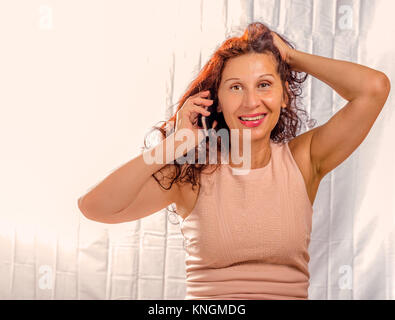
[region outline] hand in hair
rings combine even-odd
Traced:
[[[273,37],[273,41],[275,45],[279,50],[282,58],[286,63],[290,64],[290,58],[295,50],[286,44],[275,32],[271,31],[271,33]]]

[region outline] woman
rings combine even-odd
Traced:
[[[182,220],[181,229],[186,245],[187,299],[307,299],[309,280],[308,264],[309,260],[308,250],[311,230],[312,208],[319,184],[323,177],[346,159],[363,141],[383,107],[390,90],[390,81],[382,72],[354,63],[321,57],[296,50],[286,40],[270,30],[263,23],[251,23],[243,35],[226,40],[207,63],[181,99],[175,114],[166,124],[176,123],[170,136],[165,126],[158,128],[165,138],[162,142],[130,161],[114,172],[78,201],[80,210],[89,219],[105,223],[119,223],[141,219],[174,203]],[[198,150],[202,140],[198,132],[198,115],[210,117],[207,107],[215,105],[213,130],[235,130],[241,134],[250,129],[250,169],[247,174],[240,174],[240,165],[231,157],[229,163],[212,164],[208,163],[179,163],[174,160],[192,150]],[[309,73],[329,85],[349,102],[326,123],[296,136],[300,123],[296,101],[300,93],[300,87]],[[177,153],[183,142],[174,140],[174,136],[183,129],[187,129],[194,134],[195,144]],[[153,151],[167,157],[165,163],[146,163],[145,157]],[[238,147],[239,155],[244,152],[244,140],[240,139]],[[177,154],[168,157],[175,149]],[[302,72],[307,74],[303,77],[298,77]],[[221,142],[217,141],[217,152]]]

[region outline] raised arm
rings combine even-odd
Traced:
[[[213,101],[205,98],[209,92],[199,92],[187,100],[177,113],[177,119],[176,130],[153,148],[134,158],[112,173],[86,194],[78,199],[78,206],[80,210],[88,219],[104,223],[118,223],[136,220],[158,211],[175,202],[177,204],[182,198],[180,186],[175,182],[168,191],[162,188],[152,175],[169,163],[163,173],[165,177],[173,175],[175,166],[172,162],[187,153],[192,148],[196,147],[204,136],[194,122],[198,114],[208,115],[206,108]],[[194,141],[186,146],[182,139],[177,138],[178,134],[183,129],[189,130]],[[155,161],[149,165],[145,160],[144,155],[154,154],[160,154],[161,164]],[[162,179],[159,173],[158,181]],[[184,138],[181,133],[179,137]]]
[[[321,178],[331,171],[348,158],[351,154],[365,139],[386,102],[390,89],[390,82],[387,76],[382,72],[356,63],[328,58],[293,50],[290,56],[290,64],[294,69],[308,73],[321,80],[331,87],[341,96],[349,101],[324,124],[311,130],[312,134],[310,149],[311,160]]]

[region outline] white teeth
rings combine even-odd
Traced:
[[[240,117],[241,120],[246,121],[252,121],[261,119],[265,117],[265,114],[255,117]]]

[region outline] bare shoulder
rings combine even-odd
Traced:
[[[319,185],[321,178],[318,174],[317,165],[312,162],[311,157],[311,153],[310,149],[311,143],[311,139],[315,129],[318,128],[314,128],[309,130],[291,140],[288,144],[291,152],[303,176],[305,183],[307,192],[309,196],[312,205],[314,202],[315,198]]]

